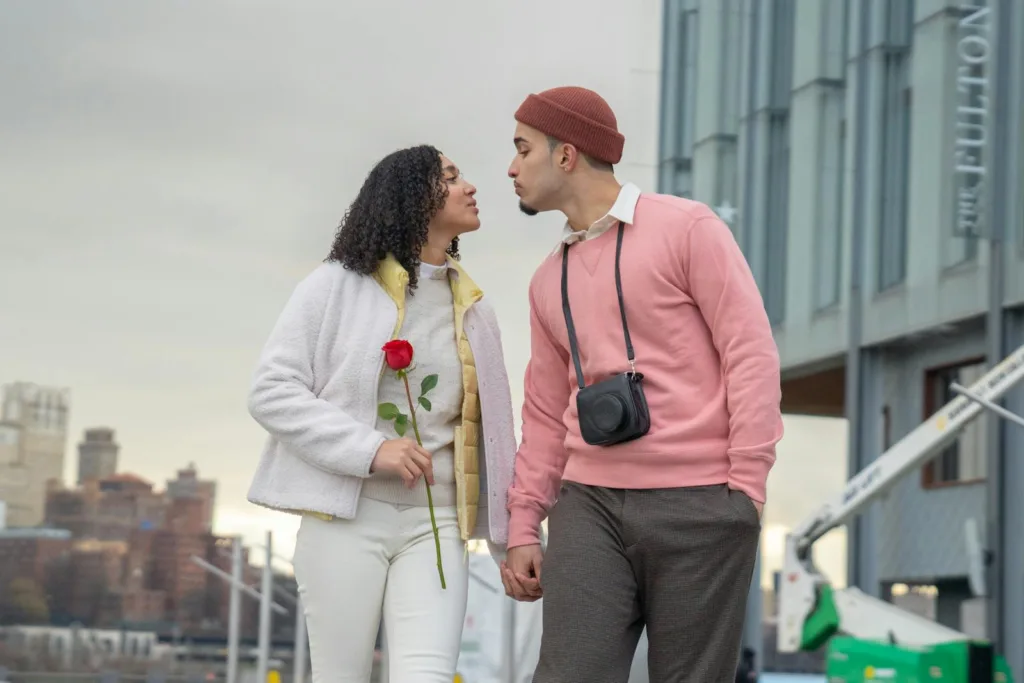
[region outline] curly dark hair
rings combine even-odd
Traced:
[[[429,223],[444,205],[448,195],[447,183],[443,173],[440,151],[429,145],[420,145],[392,152],[377,163],[368,175],[358,194],[341,220],[327,261],[338,261],[347,269],[369,276],[376,271],[381,260],[390,252],[409,274],[409,288],[416,289],[421,250],[427,239]],[[459,259],[457,237],[447,249],[448,254]]]

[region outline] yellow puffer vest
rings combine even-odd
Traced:
[[[454,429],[454,470],[458,524],[462,540],[469,540],[476,525],[479,508],[480,486],[479,450],[481,427],[481,413],[474,357],[464,330],[465,312],[484,295],[457,261],[448,257],[448,264],[455,274],[450,279],[453,294],[457,348],[462,367],[464,393],[461,424]],[[381,262],[374,277],[398,307],[398,315],[392,338],[398,338],[405,316],[405,301],[409,277],[408,273],[398,261],[390,255]],[[306,513],[330,521],[333,517],[317,513]]]

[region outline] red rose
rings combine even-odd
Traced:
[[[382,348],[385,353],[385,360],[387,364],[391,369],[396,371],[403,370],[409,367],[413,358],[413,347],[407,340],[396,339],[386,343]]]

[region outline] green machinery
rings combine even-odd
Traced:
[[[852,587],[835,590],[814,565],[811,550],[814,542],[832,529],[846,523],[906,476],[940,452],[986,409],[1024,428],[1024,419],[993,403],[1024,378],[1024,347],[1019,348],[968,388],[953,384],[951,389],[959,395],[850,480],[839,497],[823,506],[787,536],[779,593],[778,649],[782,652],[813,651],[827,643],[826,680],[830,683],[859,683],[873,681],[888,683],[1012,683],[1014,679],[1006,663],[989,644],[878,599]],[[979,584],[984,574],[980,551],[973,554],[972,573]],[[968,522],[969,545],[977,543],[972,520]]]

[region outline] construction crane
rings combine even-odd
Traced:
[[[951,388],[957,396],[850,480],[843,491],[787,535],[779,593],[778,648],[780,652],[813,651],[828,642],[826,678],[830,683],[872,681],[892,683],[1012,683],[1013,679],[1004,659],[994,653],[991,644],[902,609],[852,587],[836,590],[814,565],[811,549],[816,541],[831,530],[846,523],[956,439],[966,426],[986,409],[1024,428],[1024,419],[995,403],[1024,377],[1024,345],[967,388],[954,383]],[[979,552],[971,563],[974,580],[984,572]]]

